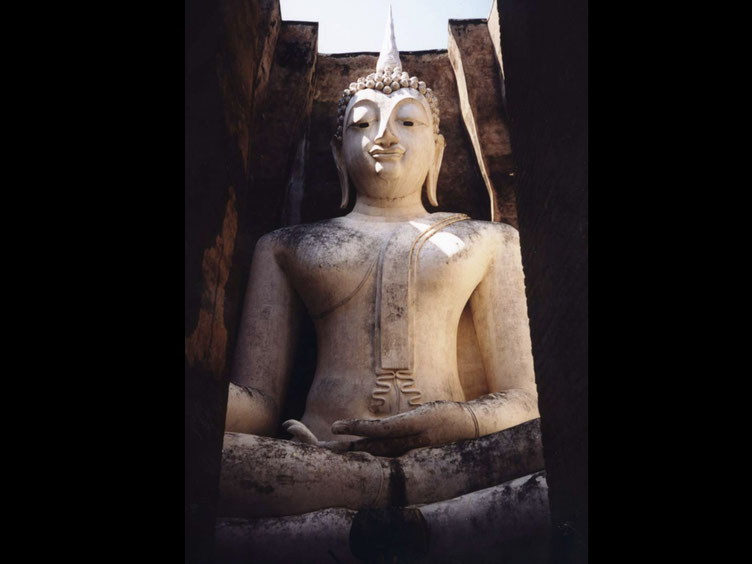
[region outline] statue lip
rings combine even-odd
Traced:
[[[405,151],[404,149],[372,149],[368,152],[373,158],[378,159],[396,159],[400,158],[404,155]]]

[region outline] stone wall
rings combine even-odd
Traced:
[[[264,206],[250,169],[260,135],[254,125],[265,100],[281,25],[278,0],[191,0],[186,2],[185,25],[186,50],[185,56],[185,549],[187,562],[211,562],[216,496],[229,367],[253,244],[253,234],[274,224],[264,225],[252,211]]]
[[[491,201],[494,220],[504,222],[517,227],[517,219],[514,192],[514,166],[508,126],[503,103],[503,82],[486,20],[449,20],[449,46],[448,53],[457,81],[457,90],[464,126],[470,140],[478,166]]]
[[[588,80],[587,0],[562,3],[555,0],[498,0],[496,21],[500,23],[499,35],[505,76],[506,99],[517,171],[517,199],[519,227],[541,417],[541,424],[554,531],[554,562],[587,562],[588,524]]]

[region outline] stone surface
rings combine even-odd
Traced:
[[[502,101],[502,84],[497,61],[486,20],[450,20],[448,55],[455,73],[462,116],[476,156],[494,211],[494,220],[517,226],[516,206],[513,185],[514,165],[508,128]]]
[[[278,516],[308,512],[332,506],[351,508],[401,506],[440,501],[485,488],[538,471],[544,467],[538,419],[474,440],[461,441],[440,447],[416,449],[397,458],[376,457],[362,452],[340,455],[315,446],[237,433],[225,433],[221,481],[221,495],[218,514],[224,517],[253,517]]]
[[[424,506],[419,509],[430,528],[431,538],[430,549],[425,562],[487,562],[511,564],[548,564],[550,557],[549,549],[550,521],[548,506],[548,487],[544,471],[494,487],[485,489],[443,502]]]
[[[553,1],[499,0],[500,33],[506,80],[507,105],[511,123],[512,141],[519,170],[517,193],[518,218],[531,316],[531,329],[540,399],[542,434],[550,492],[556,562],[587,562],[588,520],[588,26],[587,0],[564,3]]]
[[[217,523],[217,561],[227,564],[253,561],[277,563],[337,561],[342,563],[371,562],[505,562],[523,564],[547,563],[549,530],[547,487],[544,472],[537,472],[502,484],[438,503],[411,507],[356,511],[340,508],[327,509],[290,517],[258,519],[221,518]]]
[[[279,9],[277,1],[263,0],[213,2],[194,0],[186,3],[185,34],[185,335],[185,526],[187,562],[209,562],[214,528],[216,496],[227,389],[228,359],[236,335],[244,285],[250,261],[250,250],[243,248],[244,237],[250,230],[244,209],[250,197],[248,162],[256,138],[252,123],[254,111],[263,100],[279,28]]]
[[[312,77],[316,65],[318,24],[303,22],[282,22],[269,80],[265,101],[255,118],[254,129],[259,140],[252,155],[251,168],[254,173],[254,182],[263,196],[259,203],[253,202],[251,214],[258,216],[254,224],[260,227],[266,225],[268,231],[284,223],[299,223],[302,201],[302,186],[294,181],[294,175],[303,176],[305,164],[299,157],[300,147],[306,144],[312,99]],[[272,211],[282,214],[274,218]],[[260,231],[256,238],[264,233]]]
[[[501,102],[506,109],[506,90],[504,76],[503,56],[501,50],[501,42],[498,7],[498,0],[494,0],[487,21],[489,36],[493,45],[494,53],[497,63],[497,69],[500,80],[501,92]]]
[[[266,564],[279,564],[311,562],[339,562],[343,564],[359,564],[359,560],[353,556],[349,548],[349,531],[355,511],[341,508],[333,508],[296,516],[281,518],[254,519],[222,518],[217,521],[216,562],[220,564],[245,564],[249,562],[262,562]]]

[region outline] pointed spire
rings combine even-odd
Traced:
[[[389,14],[381,49],[376,68],[377,72],[382,71],[386,67],[393,69],[402,66],[400,60],[395,38],[394,31],[391,2],[389,8]]]

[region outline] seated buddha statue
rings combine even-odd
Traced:
[[[342,189],[342,208],[347,206],[352,185],[356,194],[354,208],[347,215],[311,224],[289,226],[264,235],[256,245],[249,278],[228,399],[218,514],[223,517],[256,518],[294,515],[334,507],[355,510],[434,502],[498,483],[499,476],[486,466],[461,465],[456,461],[472,450],[478,460],[500,460],[502,474],[515,465],[494,436],[539,417],[518,234],[509,224],[475,220],[461,213],[429,213],[422,204],[422,189],[432,205],[437,206],[437,181],[444,151],[437,98],[422,80],[403,71],[395,41],[391,13],[376,71],[349,84],[338,106],[338,125],[332,147]],[[310,315],[316,331],[317,363],[302,418],[283,422],[293,440],[275,437],[293,365],[300,316]],[[458,332],[468,333],[480,370],[466,372],[458,361]]]

